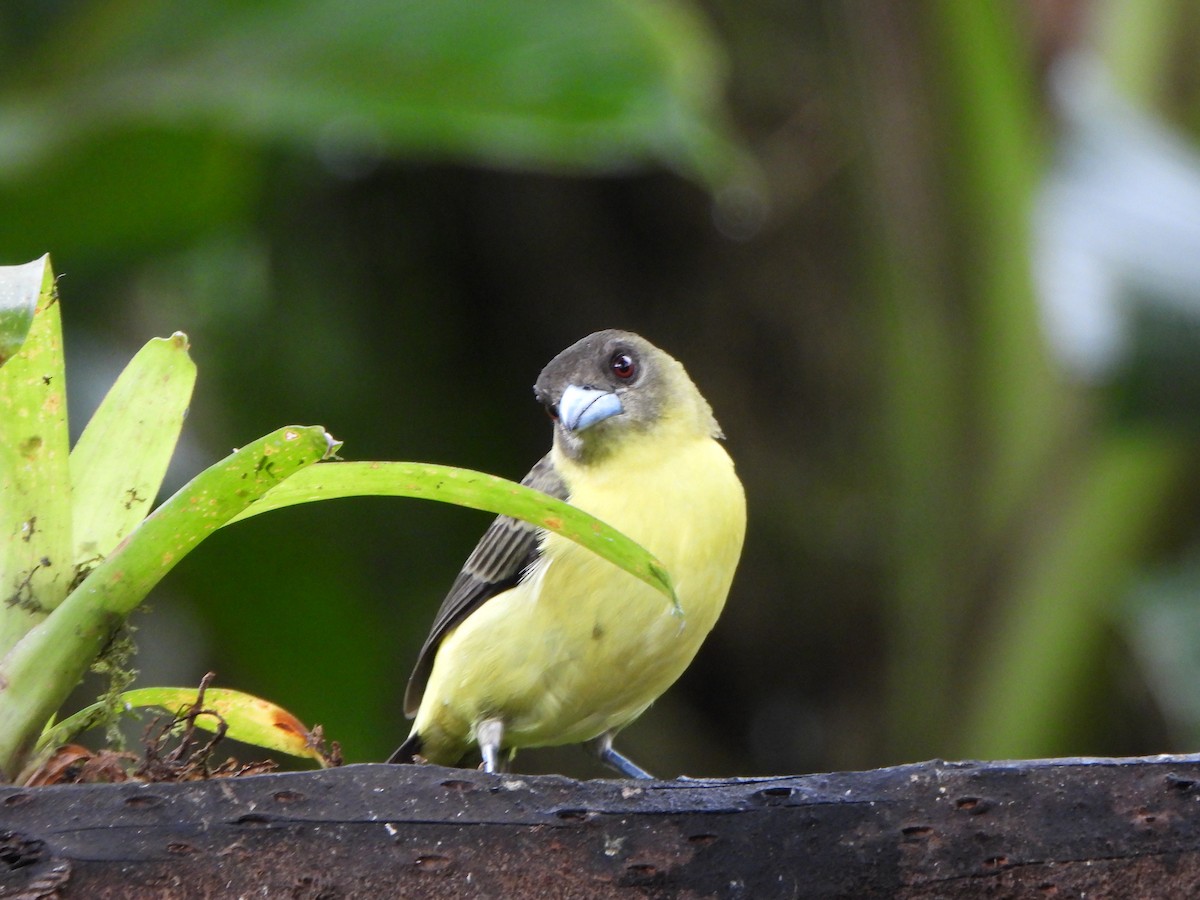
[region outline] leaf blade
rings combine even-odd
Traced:
[[[669,573],[649,552],[615,529],[574,506],[517,483],[473,470],[430,464],[370,461],[329,463],[303,471],[267,493],[229,521],[228,525],[271,510],[311,501],[359,496],[392,496],[436,500],[525,520],[584,546],[663,593],[679,609]]]
[[[66,396],[60,313],[54,275],[47,256],[25,266],[9,267],[8,280],[25,296],[37,285],[37,308],[21,348],[0,370],[0,478],[0,623],[0,656],[65,597],[73,578],[70,544],[71,519]]]
[[[179,435],[196,378],[196,366],[189,356],[187,337],[179,331],[171,337],[152,339],[135,355],[104,398],[70,454],[70,469],[72,486],[74,563],[78,565],[105,557],[145,517],[160,488]]]
[[[204,694],[203,709],[216,712],[227,724],[226,737],[263,748],[317,761],[324,764],[324,759],[312,742],[310,732],[298,718],[285,709],[269,701],[234,689],[208,688]],[[154,687],[131,690],[121,695],[124,702],[134,707],[156,706],[174,715],[194,703],[197,695],[197,688]],[[218,721],[208,716],[199,716],[195,720],[197,727],[214,732]]]
[[[285,709],[271,702],[237,690],[211,687],[205,690],[203,709],[213,711],[222,718],[227,726],[226,737],[268,750],[282,752],[293,756],[312,759],[323,765],[326,761],[309,737],[311,733],[297,717]],[[124,692],[118,697],[126,709],[158,708],[174,716],[196,702],[197,687],[147,687]],[[37,743],[36,754],[44,754],[66,743],[103,721],[106,711],[104,703],[94,703],[46,729]],[[197,727],[210,732],[216,731],[217,719],[202,715],[194,720]]]

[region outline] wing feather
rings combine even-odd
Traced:
[[[515,585],[527,568],[535,562],[539,554],[537,526],[506,516],[499,516],[492,522],[458,574],[436,615],[429,635],[421,649],[405,693],[405,712],[410,718],[416,714],[429,678],[438,647],[446,634],[489,599]],[[547,455],[520,482],[564,501],[569,498],[566,486]]]

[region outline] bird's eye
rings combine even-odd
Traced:
[[[559,418],[556,404],[548,403],[544,405],[544,407],[546,413],[551,420],[557,422]]]
[[[618,352],[611,357],[610,362],[610,367],[613,373],[620,379],[627,380],[633,377],[636,373],[636,365],[633,359],[628,353]]]

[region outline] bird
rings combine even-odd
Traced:
[[[410,734],[388,762],[460,765],[477,746],[486,772],[504,772],[518,749],[581,743],[610,768],[631,779],[653,777],[612,746],[615,734],[638,717],[682,675],[715,624],[727,598],[742,549],[746,524],[746,497],[712,410],[679,361],[635,333],[611,329],[590,334],[556,355],[538,376],[533,393],[553,422],[552,450],[532,467],[522,483],[578,507],[627,535],[655,556],[672,577],[677,607],[638,578],[564,537],[513,518],[499,515],[486,531],[451,586],[420,651],[405,693],[405,713],[415,720]]]

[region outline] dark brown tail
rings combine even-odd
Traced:
[[[419,735],[414,731],[388,759],[387,763],[404,764],[412,764],[417,762],[423,743]]]

